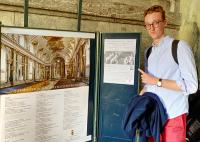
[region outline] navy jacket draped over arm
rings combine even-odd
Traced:
[[[128,105],[123,118],[122,126],[125,132],[134,140],[136,135],[137,128],[140,132],[140,142],[147,142],[148,137],[149,137],[153,136],[155,141],[156,142],[160,142],[160,134],[163,130],[165,124],[168,118],[166,111],[163,105],[157,95],[149,92],[145,92],[142,96],[137,95],[133,97]]]

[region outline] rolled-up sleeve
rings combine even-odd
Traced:
[[[192,94],[196,92],[198,88],[198,83],[197,72],[194,57],[192,51],[190,47],[186,42],[182,41],[180,41],[178,45],[177,55],[178,57],[179,66],[181,78],[175,82],[178,84],[176,85],[180,86],[181,89],[185,95],[187,95]]]

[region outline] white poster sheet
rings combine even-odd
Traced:
[[[135,65],[136,45],[136,39],[105,39],[104,42],[104,83],[122,84],[133,85],[134,85],[134,79]]]
[[[85,142],[91,140],[91,136],[87,134],[88,102],[88,85],[83,87],[74,88],[66,89],[61,89],[48,91],[44,91],[28,93],[4,95],[0,95],[0,116],[0,142]]]

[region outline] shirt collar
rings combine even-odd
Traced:
[[[161,46],[164,42],[164,40],[165,42],[167,38],[168,40],[169,36],[164,36],[161,40],[159,44],[157,45],[153,43],[152,42],[152,47],[157,47]]]

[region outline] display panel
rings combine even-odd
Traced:
[[[30,29],[7,27],[1,27],[1,52],[0,56],[1,61],[0,84],[0,110],[1,114],[0,121],[0,142],[4,142],[8,141],[13,142],[17,141],[24,142],[61,142],[92,141],[92,127],[93,123],[92,114],[94,97],[93,96],[93,80],[91,80],[90,74],[94,74],[94,69],[90,68],[96,63],[90,60],[91,54],[95,52],[95,34],[93,33],[74,32],[50,30],[38,29]]]
[[[124,132],[121,126],[124,112],[127,105],[129,101],[133,95],[137,95],[138,91],[138,83],[139,85],[138,77],[139,59],[140,37],[140,33],[102,33],[101,38],[101,67],[100,78],[99,111],[99,126],[98,141],[101,142],[128,142],[132,141]]]

